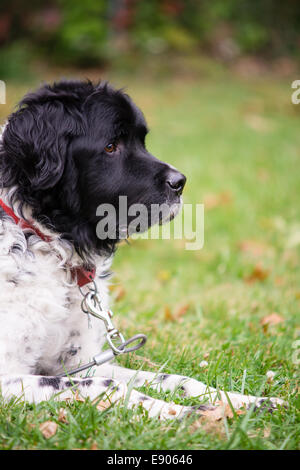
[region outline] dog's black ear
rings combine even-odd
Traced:
[[[73,93],[68,94],[66,90],[58,92],[46,85],[36,92],[26,96],[20,104],[20,109],[11,115],[5,128],[1,145],[1,171],[4,185],[10,186],[15,184],[24,186],[28,185],[32,191],[53,188],[62,176],[66,162],[68,146],[72,138],[81,134],[84,130],[84,125],[78,103]]]

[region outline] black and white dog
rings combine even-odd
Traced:
[[[139,202],[149,207],[153,204],[166,204],[170,207],[169,220],[173,215],[172,206],[179,203],[185,183],[185,177],[173,167],[156,159],[145,149],[146,124],[142,113],[127,95],[105,84],[94,85],[90,82],[62,81],[51,86],[46,85],[25,97],[16,112],[11,115],[2,132],[0,154],[0,379],[2,393],[5,399],[18,395],[28,401],[40,402],[54,396],[58,401],[73,397],[75,392],[92,400],[104,393],[113,402],[122,401],[127,394],[127,384],[131,381],[138,387],[146,383],[164,390],[181,389],[187,395],[214,403],[218,395],[216,390],[188,377],[130,370],[108,363],[94,369],[92,377],[60,378],[54,376],[89,361],[104,343],[104,328],[101,321],[91,318],[91,329],[80,308],[81,298],[75,277],[96,267],[95,279],[101,294],[101,305],[104,310],[109,308],[106,276],[118,239],[100,239],[95,232],[99,218],[96,214],[99,204],[109,203],[118,210],[119,195],[127,196],[128,206]],[[133,389],[127,405],[133,407],[140,404],[149,411],[149,415],[164,418],[176,418],[190,412],[192,408],[164,402],[147,396]],[[265,399],[233,393],[218,392],[223,402],[227,402],[227,395],[235,408],[254,403],[260,406]],[[283,401],[273,398],[268,402],[273,406]]]

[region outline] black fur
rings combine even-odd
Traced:
[[[51,85],[45,85],[33,93],[26,95],[20,104],[18,110],[9,117],[0,148],[0,187],[16,187],[11,202],[20,201],[20,211],[26,202],[33,208],[33,215],[40,223],[60,233],[74,244],[76,251],[89,261],[94,253],[113,253],[118,240],[113,239],[101,240],[97,238],[95,227],[100,218],[96,216],[96,208],[103,203],[113,204],[117,211],[119,195],[128,196],[128,204],[142,203],[146,205],[178,202],[185,180],[182,174],[183,182],[180,192],[166,184],[169,173],[180,175],[177,171],[152,156],[145,148],[145,137],[147,133],[147,127],[142,113],[127,95],[105,83],[95,85],[89,81],[62,81]],[[118,149],[109,155],[104,149],[110,142],[118,142]]]
[[[40,387],[51,386],[53,389],[58,390],[59,390],[61,382],[61,379],[57,377],[41,377],[39,381],[39,385]]]
[[[111,379],[107,379],[103,381],[103,385],[106,387],[110,386],[113,382],[113,380]]]

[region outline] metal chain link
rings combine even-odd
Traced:
[[[138,334],[126,341],[123,335],[113,324],[112,320],[113,312],[110,310],[103,310],[101,304],[101,297],[100,297],[96,282],[91,280],[92,286],[87,286],[87,290],[86,294],[80,286],[79,288],[80,292],[83,297],[81,304],[81,310],[88,316],[89,326],[91,328],[90,315],[103,321],[106,329],[106,339],[110,347],[110,350],[103,351],[93,357],[93,361],[68,372],[58,375],[60,377],[71,375],[92,367],[95,366],[100,365],[111,360],[117,355],[124,354],[138,350],[146,343],[147,339],[146,335],[142,334]],[[129,345],[139,340],[140,340],[135,346],[125,347]],[[118,344],[114,344],[116,341]]]

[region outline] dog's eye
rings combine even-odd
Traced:
[[[104,149],[107,153],[112,153],[116,151],[117,149],[117,144],[115,143],[110,143],[106,145]]]

